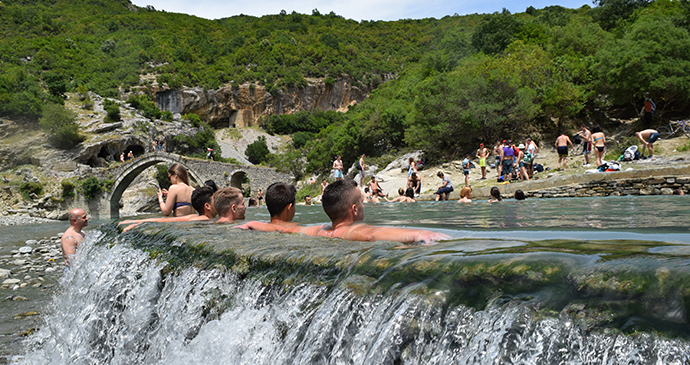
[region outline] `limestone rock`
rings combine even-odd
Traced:
[[[8,278],[11,274],[12,273],[8,270],[4,269],[0,269],[0,280],[3,280]]]
[[[2,285],[14,285],[19,283],[22,281],[19,279],[7,279],[2,282]]]

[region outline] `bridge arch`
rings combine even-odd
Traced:
[[[190,180],[194,180],[198,185],[204,181],[195,171],[189,168],[188,164],[183,160],[177,156],[158,152],[152,152],[144,155],[134,160],[132,163],[125,165],[126,167],[115,180],[109,199],[110,205],[110,214],[112,219],[119,218],[119,203],[124,192],[136,177],[148,168],[159,163],[163,163],[171,165],[177,163],[183,165],[187,170]]]

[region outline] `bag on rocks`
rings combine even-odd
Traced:
[[[635,145],[628,147],[625,151],[623,155],[623,160],[626,161],[631,161],[635,159],[635,157],[637,150],[637,146]]]

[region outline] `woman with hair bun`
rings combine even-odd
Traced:
[[[184,166],[177,164],[173,164],[168,170],[168,176],[171,182],[169,190],[159,188],[157,193],[158,197],[159,205],[163,214],[168,217],[172,212],[176,216],[181,216],[194,214],[194,210],[191,204],[191,196],[194,189],[189,184],[187,171]],[[164,203],[163,196],[167,196]]]

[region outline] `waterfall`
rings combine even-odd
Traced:
[[[422,278],[412,283],[395,283],[385,286],[375,284],[392,280],[393,272],[385,270],[373,280],[352,269],[342,270],[331,280],[315,272],[305,281],[301,273],[290,279],[278,265],[256,273],[232,270],[211,260],[206,264],[173,265],[160,252],[144,248],[157,243],[171,247],[189,245],[178,237],[171,241],[169,232],[156,237],[139,234],[118,234],[108,227],[87,235],[60,292],[56,294],[41,329],[27,340],[29,350],[22,362],[29,364],[270,364],[594,364],[690,364],[690,345],[686,340],[664,336],[653,331],[628,334],[612,328],[589,328],[578,321],[578,303],[559,313],[541,310],[539,301],[494,294],[483,307],[475,308],[451,299],[451,291],[435,288]],[[279,236],[261,235],[265,239]]]

